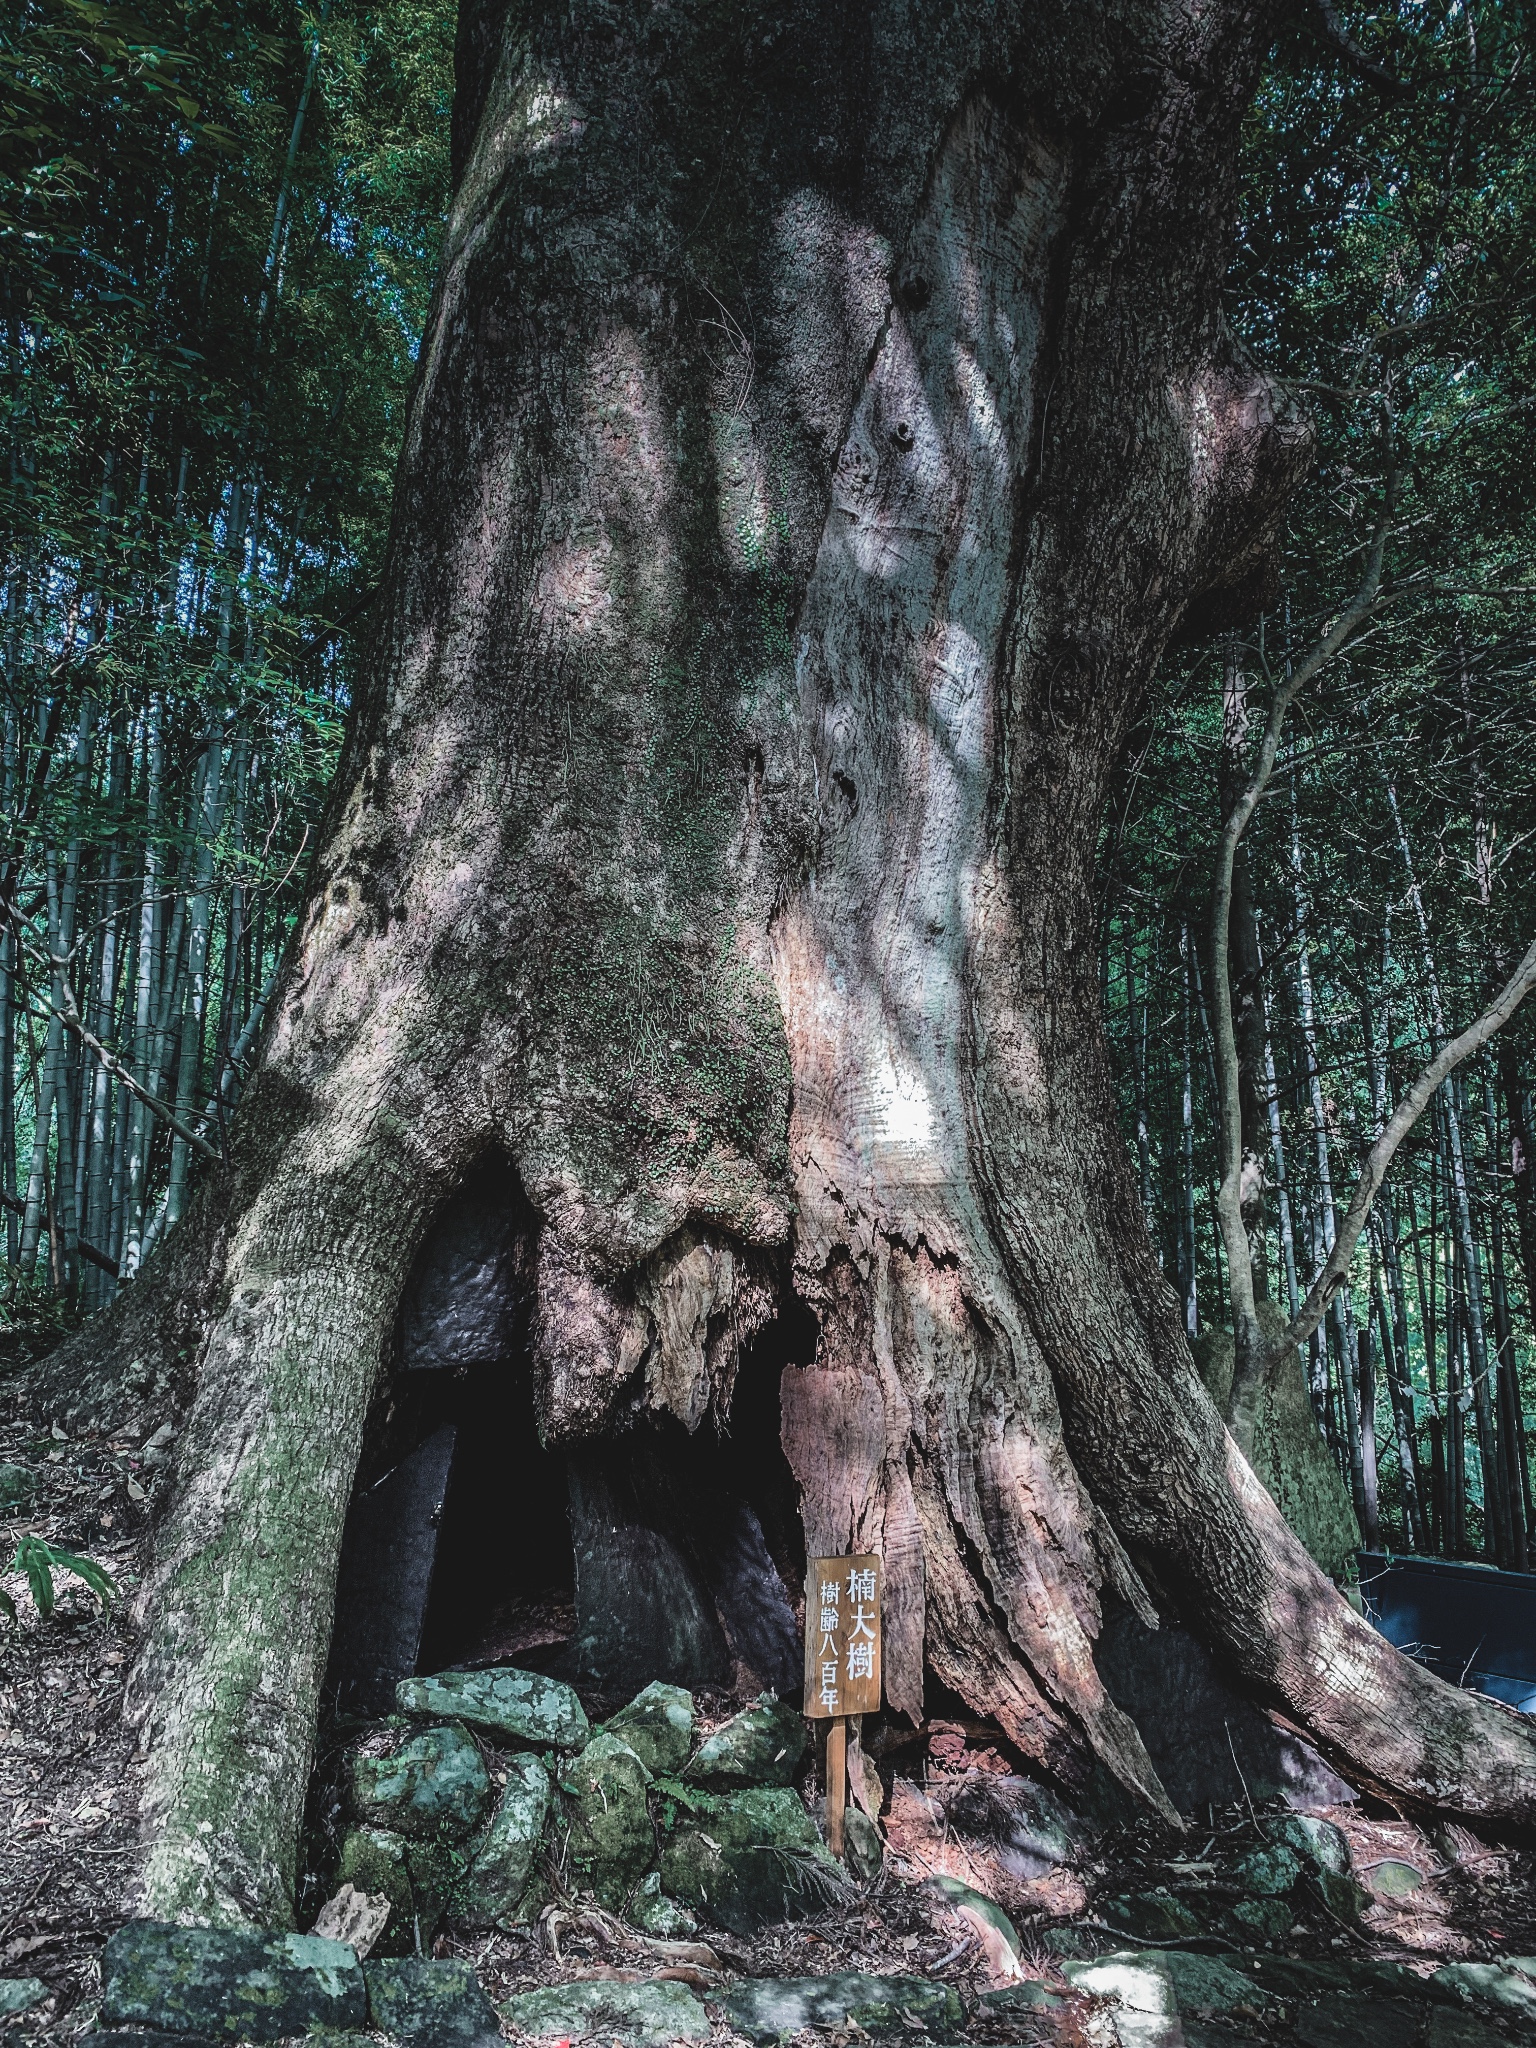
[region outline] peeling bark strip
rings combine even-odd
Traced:
[[[468,0],[454,146],[462,174],[408,428],[368,684],[355,703],[314,892],[260,1068],[187,1219],[119,1312],[60,1355],[59,1384],[178,1380],[192,1400],[133,1693],[149,1763],[143,1905],[157,1916],[285,1921],[346,1506],[367,1409],[411,1261],[441,1203],[492,1148],[510,1157],[536,1223],[531,1344],[545,1439],[599,1436],[622,1401],[698,1423],[728,1407],[735,1361],[785,1273],[820,1320],[816,1355],[785,1374],[781,1418],[814,1552],[883,1556],[887,1703],[920,1716],[925,1666],[1069,1781],[1096,1755],[1155,1807],[1169,1809],[1136,1730],[1105,1696],[1093,1659],[1106,1589],[1154,1618],[1133,1559],[1146,1558],[1235,1672],[1353,1772],[1403,1799],[1500,1822],[1536,1820],[1536,1741],[1524,1725],[1401,1660],[1320,1577],[1229,1440],[1197,1377],[1149,1244],[1114,1115],[1097,993],[1092,865],[1105,781],[1167,637],[1241,617],[1309,438],[1220,340],[1237,132],[1279,10],[1268,0],[1111,0],[1100,10],[959,4],[934,31],[907,7],[519,8],[514,21]]]

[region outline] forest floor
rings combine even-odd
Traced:
[[[139,1769],[121,1711],[135,1647],[134,1597],[145,1567],[164,1416],[143,1412],[114,1437],[72,1443],[28,1411],[15,1353],[0,1360],[0,1464],[24,1467],[38,1482],[30,1508],[0,1510],[5,1563],[23,1533],[93,1558],[112,1575],[121,1596],[109,1609],[63,1574],[53,1616],[41,1618],[15,1573],[0,1580],[19,1606],[18,1624],[0,1627],[0,1978],[40,1977],[51,1996],[4,2039],[66,2042],[89,2026],[97,2003],[100,1947],[122,1919],[137,1816]],[[1175,1896],[1200,1911],[1203,1894],[1221,1895],[1234,1858],[1260,1841],[1259,1815],[1231,1808],[1180,1842],[1150,1823],[1101,1833],[1076,1867],[993,1887],[1019,1932],[1021,1966],[1063,2001],[1047,2011],[989,2012],[975,2001],[995,1981],[981,1945],[929,1884],[917,1853],[889,1855],[885,1874],[852,1903],[747,1940],[704,1933],[723,1975],[685,1963],[670,1969],[706,1998],[731,1976],[812,1977],[842,1971],[930,1975],[962,1994],[972,2040],[1088,2047],[1117,2039],[1103,2009],[1065,1983],[1060,1967],[1070,1954],[1159,1945],[1106,1932],[1099,1908],[1112,1898]],[[1366,1881],[1389,1864],[1416,1868],[1425,1880],[1405,1896],[1374,1896],[1357,1925],[1344,1927],[1319,1908],[1282,1940],[1246,1951],[1249,1959],[1305,1958],[1323,1964],[1402,1962],[1423,1976],[1440,1963],[1536,1954],[1536,1855],[1491,1847],[1454,1828],[1422,1833],[1407,1822],[1354,1805],[1329,1814],[1349,1837],[1354,1868]],[[1197,2048],[1257,2039],[1327,2048],[1389,2048],[1421,2041],[1439,2048],[1489,2048],[1500,2039],[1533,2039],[1529,2020],[1402,2005],[1374,2009],[1351,1996],[1315,2004],[1295,2028],[1249,2009],[1163,2037]],[[440,1937],[433,1953],[472,1960],[491,1998],[588,1977],[624,1982],[657,1975],[654,1957],[578,1914],[561,1924],[494,1936]],[[940,1723],[907,1764],[909,1794],[945,1771],[1001,1768],[981,1737]],[[1160,1944],[1231,1956],[1237,1945],[1216,1935]],[[847,2029],[803,2036],[828,2048],[869,2039]],[[893,1852],[904,1846],[895,1809],[885,1823]],[[738,2039],[717,2016],[712,2039],[721,2045]]]

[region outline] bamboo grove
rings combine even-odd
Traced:
[[[0,146],[1,334],[5,404],[0,919],[0,1177],[8,1317],[73,1316],[104,1305],[175,1226],[200,1159],[219,1150],[303,894],[386,528],[392,465],[446,201],[452,15],[442,0],[102,6],[91,0],[25,0],[2,44],[10,109]],[[1193,1338],[1226,1320],[1228,1281],[1216,1211],[1222,1124],[1210,935],[1215,850],[1275,692],[1353,599],[1359,622],[1295,699],[1274,773],[1236,854],[1228,964],[1258,1179],[1246,1212],[1258,1286],[1291,1317],[1332,1247],[1361,1155],[1425,1060],[1486,1005],[1536,932],[1536,572],[1528,480],[1535,469],[1531,21],[1524,7],[1394,4],[1352,41],[1326,7],[1288,26],[1248,126],[1245,209],[1227,292],[1232,335],[1317,422],[1318,471],[1294,508],[1277,574],[1235,620],[1200,618],[1165,665],[1103,829],[1102,975],[1128,1140],[1153,1237]],[[1309,1344],[1310,1389],[1367,1541],[1527,1567],[1536,1543],[1527,1426],[1536,1391],[1536,1209],[1532,1195],[1536,1022],[1525,1010],[1443,1086],[1397,1156],[1340,1292]]]
[[[2,46],[11,111],[0,156],[4,272],[0,346],[8,444],[0,495],[4,524],[0,1051],[0,1199],[12,1282],[94,1307],[135,1274],[182,1210],[194,1158],[216,1152],[273,987],[337,744],[356,637],[386,524],[401,408],[427,300],[445,196],[451,16],[442,8],[163,5],[136,13],[74,0],[24,5]]]

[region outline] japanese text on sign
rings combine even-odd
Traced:
[[[837,1558],[812,1558],[808,1565],[806,1595],[805,1713],[815,1719],[875,1712],[879,1709],[881,1688],[881,1565],[878,1557],[868,1555]]]

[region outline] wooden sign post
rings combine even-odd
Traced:
[[[847,1792],[847,1717],[879,1711],[881,1696],[881,1560],[872,1554],[808,1560],[806,1588],[804,1710],[808,1717],[830,1720],[826,1751],[828,1841],[834,1854],[841,1856]]]

